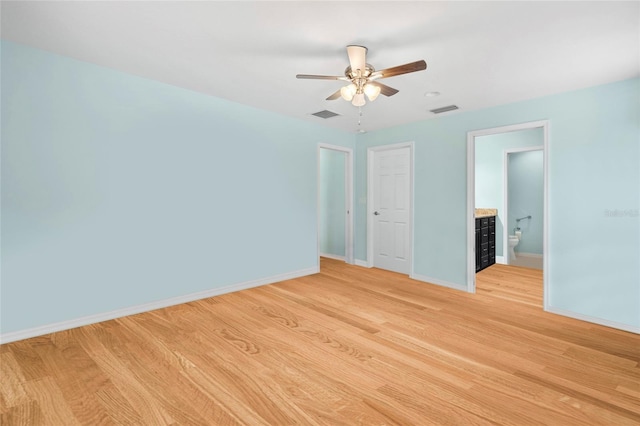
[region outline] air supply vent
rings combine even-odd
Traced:
[[[325,119],[331,118],[340,115],[338,114],[328,110],[324,110],[312,114],[312,115],[320,118]]]
[[[444,106],[446,107],[437,108],[429,111],[435,114],[438,114],[450,111],[456,110],[459,108],[455,105]]]

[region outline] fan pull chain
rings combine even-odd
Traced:
[[[362,115],[362,110],[361,106],[357,108],[359,108],[359,114],[358,123],[359,129],[360,129],[362,117],[363,113]]]

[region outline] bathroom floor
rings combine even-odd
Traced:
[[[523,267],[537,269],[543,270],[543,259],[538,257],[533,257],[519,256],[515,259],[510,261],[509,265],[512,266]]]

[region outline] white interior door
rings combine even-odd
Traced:
[[[411,156],[409,147],[392,149],[375,152],[373,163],[373,211],[372,216],[374,236],[373,241],[373,256],[374,266],[380,268],[406,274],[410,274],[410,242],[411,178]]]

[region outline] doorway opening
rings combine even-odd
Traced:
[[[503,247],[508,247],[504,252],[504,263],[508,265],[543,270],[543,220],[544,216],[543,203],[544,194],[543,187],[543,156],[544,150],[543,146],[527,147],[506,149],[504,153],[504,211],[505,223]]]
[[[495,219],[495,270],[506,276],[519,273],[513,264],[528,267],[541,262],[542,270],[532,274],[542,280],[542,306],[546,311],[548,306],[548,166],[549,123],[547,120],[468,132],[467,147],[467,291],[476,293],[475,219],[476,207],[495,209],[497,213]],[[535,175],[529,175],[534,163],[542,168],[535,171]],[[541,192],[531,195],[532,188],[538,188]],[[491,271],[491,267],[479,273]]]
[[[353,156],[352,149],[328,144],[318,144],[317,179],[317,203],[318,259],[320,268],[320,257],[342,260],[350,264],[354,264],[353,245]]]

